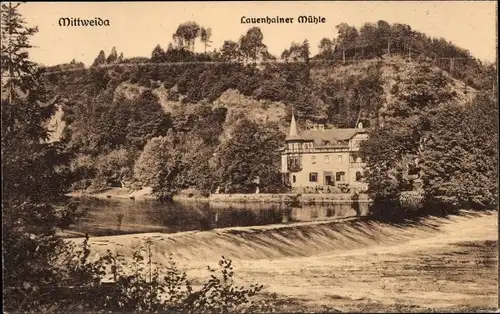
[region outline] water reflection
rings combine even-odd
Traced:
[[[87,209],[87,215],[79,220],[71,229],[94,236],[132,233],[155,232],[161,232],[170,233],[182,231],[203,230],[236,226],[253,226],[304,221],[308,221],[367,215],[369,210],[368,204],[358,203],[329,204],[315,205],[303,205],[291,207],[286,204],[276,203],[219,203],[197,202],[193,201],[185,202],[163,203],[155,201],[134,201],[123,199],[81,199],[81,205]]]

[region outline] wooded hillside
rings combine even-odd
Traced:
[[[90,69],[76,62],[46,69],[45,75],[52,94],[60,96],[66,127],[61,137],[72,157],[68,173],[72,174],[73,188],[99,190],[111,185],[133,186],[152,185],[169,195],[189,187],[195,187],[208,193],[219,185],[230,191],[252,191],[255,177],[268,178],[260,183],[270,191],[278,189],[278,156],[272,152],[279,148],[293,110],[302,128],[311,123],[328,123],[340,127],[354,127],[358,119],[375,130],[384,121],[410,121],[422,113],[407,109],[408,104],[416,108],[449,104],[462,105],[473,104],[478,94],[484,99],[493,99],[496,69],[494,65],[486,65],[471,56],[469,52],[443,39],[431,38],[404,25],[380,21],[376,24],[366,24],[359,29],[343,23],[336,27],[336,38],[324,37],[319,44],[320,53],[311,57],[309,42],[293,43],[277,58],[268,53],[261,30],[255,27],[243,34],[238,42],[226,41],[222,48],[209,51],[211,32],[192,22],[181,24],[173,36],[174,40],[165,51],[159,45],[153,49],[151,58],[125,58],[114,48],[108,57],[101,51]],[[246,165],[238,180],[228,174],[218,174],[214,169],[223,162],[216,153],[234,137],[243,142],[229,149],[236,149]],[[138,161],[156,163],[155,174],[164,172],[168,179],[158,175],[156,181],[141,182],[137,176],[138,169],[148,169]],[[274,138],[273,145],[257,154],[243,154],[244,148],[259,144],[264,138]],[[155,156],[156,145],[173,148],[167,157]],[[205,53],[194,53],[194,47],[198,39],[205,47]],[[268,163],[274,160],[276,166],[259,169],[255,166],[264,160]],[[247,137],[237,137],[242,132],[257,135],[251,146]],[[411,133],[420,122],[402,128]]]

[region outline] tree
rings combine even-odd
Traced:
[[[385,127],[377,126],[371,130],[368,140],[362,143],[361,147],[361,151],[363,158],[366,162],[365,177],[368,184],[368,193],[374,201],[374,212],[386,214],[392,214],[399,209],[398,204],[399,193],[403,190],[409,188],[408,182],[405,182],[402,174],[403,164],[401,163],[405,148],[401,143],[401,139],[393,134],[393,129],[389,126],[385,125]]]
[[[344,57],[345,59],[345,52],[350,49],[353,48],[355,43],[358,36],[358,32],[356,28],[345,23],[342,23],[336,26],[337,31],[338,29],[338,34],[337,41],[341,47]]]
[[[32,189],[41,191],[41,195],[34,195],[35,198],[46,199],[51,192],[34,188],[40,185],[36,173],[19,176],[43,160],[56,147],[43,142],[48,140],[48,130],[42,126],[54,114],[56,98],[49,102],[42,81],[42,73],[35,64],[28,59],[28,49],[32,47],[29,42],[29,37],[37,32],[37,28],[26,28],[24,19],[18,12],[19,4],[2,4],[2,48],[1,52],[2,68],[2,127],[2,163],[4,176],[11,174],[3,183],[4,193],[12,193],[12,197],[19,196],[22,200],[27,198]],[[15,179],[23,181],[9,181]]]
[[[308,62],[310,57],[310,48],[309,43],[306,38],[302,44],[297,43],[293,42],[292,43],[289,49],[287,49],[282,53],[281,58],[286,61],[290,59],[293,61],[297,61]]]
[[[34,63],[28,59],[28,49],[32,47],[29,38],[37,32],[37,28],[26,27],[24,18],[18,12],[19,4],[1,3],[1,26],[2,96],[1,100],[2,122],[2,200],[3,258],[3,288],[6,311],[29,311],[40,310],[39,305],[45,302],[43,295],[47,286],[56,285],[58,281],[57,274],[54,270],[53,260],[61,241],[55,236],[55,228],[59,215],[49,203],[61,195],[63,190],[59,189],[57,174],[53,166],[57,159],[57,146],[45,142],[48,138],[48,131],[43,126],[54,112],[54,104],[47,101],[41,74]]]
[[[320,55],[324,58],[331,58],[333,53],[334,44],[333,40],[330,39],[325,37],[321,39],[318,47],[319,49],[319,55]]]
[[[151,59],[152,62],[161,62],[164,60],[165,56],[165,51],[161,48],[159,44],[153,49]]]
[[[288,62],[290,55],[290,51],[287,49],[285,49],[281,54],[280,58],[285,61]]]
[[[498,110],[495,100],[481,93],[472,103],[466,106],[454,103],[444,107],[431,117],[432,132],[428,134],[422,145],[419,163],[422,169],[424,188],[429,201],[440,206],[455,208],[461,207],[472,208],[482,208],[497,204],[498,187],[497,183],[498,175],[497,163],[498,151],[496,140],[498,136]]]
[[[211,43],[210,39],[212,35],[212,29],[210,28],[206,28],[202,27],[200,31],[200,38],[201,40],[204,44],[204,50],[206,54],[207,48],[211,47]]]
[[[219,146],[211,162],[216,180],[216,183],[229,193],[238,192],[254,192],[258,180],[262,191],[271,191],[280,185],[280,157],[278,149],[285,137],[278,131],[277,126],[269,125],[261,125],[253,121],[243,118],[235,123],[230,134]]]
[[[404,54],[408,48],[412,39],[413,32],[410,26],[405,24],[396,23],[391,26],[391,46],[394,45],[394,48],[400,53]],[[445,40],[445,45],[448,46]]]
[[[367,169],[366,176],[371,196],[374,200],[375,209],[390,213],[398,209],[399,192],[411,189],[411,182],[404,176],[405,160],[408,156],[414,156],[410,159],[421,159],[422,149],[421,143],[426,140],[429,132],[433,132],[431,118],[447,103],[454,99],[454,94],[450,86],[452,81],[441,73],[424,64],[419,66],[393,89],[394,100],[379,117],[379,123],[371,131],[368,139],[361,147],[362,156],[367,162]]]
[[[260,57],[267,51],[267,46],[263,44],[263,35],[261,29],[258,27],[254,27],[249,29],[245,35],[240,38],[239,45],[240,50],[245,58],[250,59],[256,61]]]
[[[302,44],[301,49],[301,55],[305,62],[308,63],[310,59],[310,45],[308,40],[306,39],[305,39]]]
[[[96,58],[93,63],[92,66],[97,66],[106,64],[106,58],[105,54],[103,50],[101,50]]]
[[[136,100],[129,104],[128,110],[130,110],[129,121],[126,130],[126,136],[127,144],[138,149],[142,149],[146,143],[147,140],[161,135],[165,135],[168,130],[171,126],[171,122],[169,118],[165,113],[159,102],[158,97],[148,90],[146,90]]]
[[[106,60],[106,63],[110,64],[115,63],[118,58],[118,53],[117,55],[116,47],[113,47],[110,54]]]
[[[385,21],[381,20],[377,21],[377,25],[379,37],[384,44],[387,48],[387,54],[390,54],[390,45],[391,37],[390,39],[391,33],[391,28],[390,24]]]
[[[362,57],[365,58],[365,57],[372,58],[380,55],[380,42],[382,42],[382,38],[379,37],[379,33],[376,25],[371,23],[366,23],[360,28],[359,35],[359,40],[361,48]]]
[[[171,197],[182,189],[189,187],[190,183],[186,174],[190,167],[192,160],[188,152],[194,152],[189,149],[190,145],[198,146],[200,142],[192,139],[187,139],[184,135],[176,133],[170,129],[166,136],[155,137],[148,141],[145,146],[135,165],[134,172],[136,179],[146,186],[151,186],[154,194],[161,199],[171,199]]]
[[[141,182],[144,186],[151,186],[156,185],[159,179],[158,175],[164,166],[164,164],[170,156],[171,150],[170,143],[171,145],[171,138],[165,137],[157,137],[149,140],[146,144],[143,151],[135,164],[134,173],[135,178]]]
[[[221,55],[223,59],[223,60],[230,61],[234,61],[239,60],[239,59],[241,55],[239,48],[238,43],[234,42],[235,41],[225,40],[223,46],[221,49]]]
[[[177,29],[173,36],[173,37],[178,43],[180,47],[184,47],[193,52],[196,39],[199,35],[200,37],[200,33],[201,27],[195,22],[190,21],[180,24]]]
[[[125,149],[121,148],[110,152],[107,154],[99,156],[96,161],[95,166],[98,175],[104,181],[114,186],[119,186],[124,188],[131,179],[133,170],[134,158],[133,154]]]
[[[2,53],[1,57],[2,65],[2,77],[6,77],[7,81],[2,80],[2,93],[5,98],[12,102],[18,95],[19,91],[26,93],[30,85],[41,88],[35,63],[31,62],[28,58],[27,50],[33,47],[29,42],[29,37],[38,32],[38,27],[32,28],[25,27],[25,22],[23,17],[19,14],[17,9],[19,4],[14,5],[10,4],[2,4],[2,26],[1,30],[2,40]],[[34,122],[38,124],[39,120]]]

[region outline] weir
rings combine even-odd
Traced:
[[[355,217],[326,222],[315,222],[247,227],[236,227],[206,231],[195,231],[170,234],[153,233],[89,238],[89,243],[94,251],[103,253],[108,249],[112,249],[125,256],[132,256],[133,251],[148,238],[152,239],[155,259],[160,262],[167,262],[168,253],[172,253],[176,259],[187,261],[216,261],[223,255],[231,259],[269,259],[293,257],[310,256],[327,252],[340,252],[356,249],[361,249],[377,245],[392,245],[412,240],[430,237],[437,233],[462,228],[471,232],[477,229],[471,229],[471,220],[485,226],[496,225],[495,211],[480,213],[463,213],[459,216],[441,217],[429,217],[417,222],[413,221],[396,224],[385,223],[371,220],[366,217]],[[71,239],[77,243],[83,239]]]

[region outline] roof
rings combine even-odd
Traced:
[[[285,139],[286,141],[293,140],[291,141],[296,140],[304,140],[304,138],[302,136],[298,135],[287,135]]]
[[[285,140],[302,140],[303,138],[299,135],[297,127],[295,118],[293,112],[292,115],[289,133],[286,138]]]
[[[355,135],[359,133],[366,133],[368,129],[360,128],[330,128],[332,129],[316,130],[307,130],[302,133],[302,137],[306,140],[312,140],[318,145],[323,145],[325,140],[326,141],[330,142],[330,145],[336,145],[341,144],[338,142],[346,141],[350,139]]]

